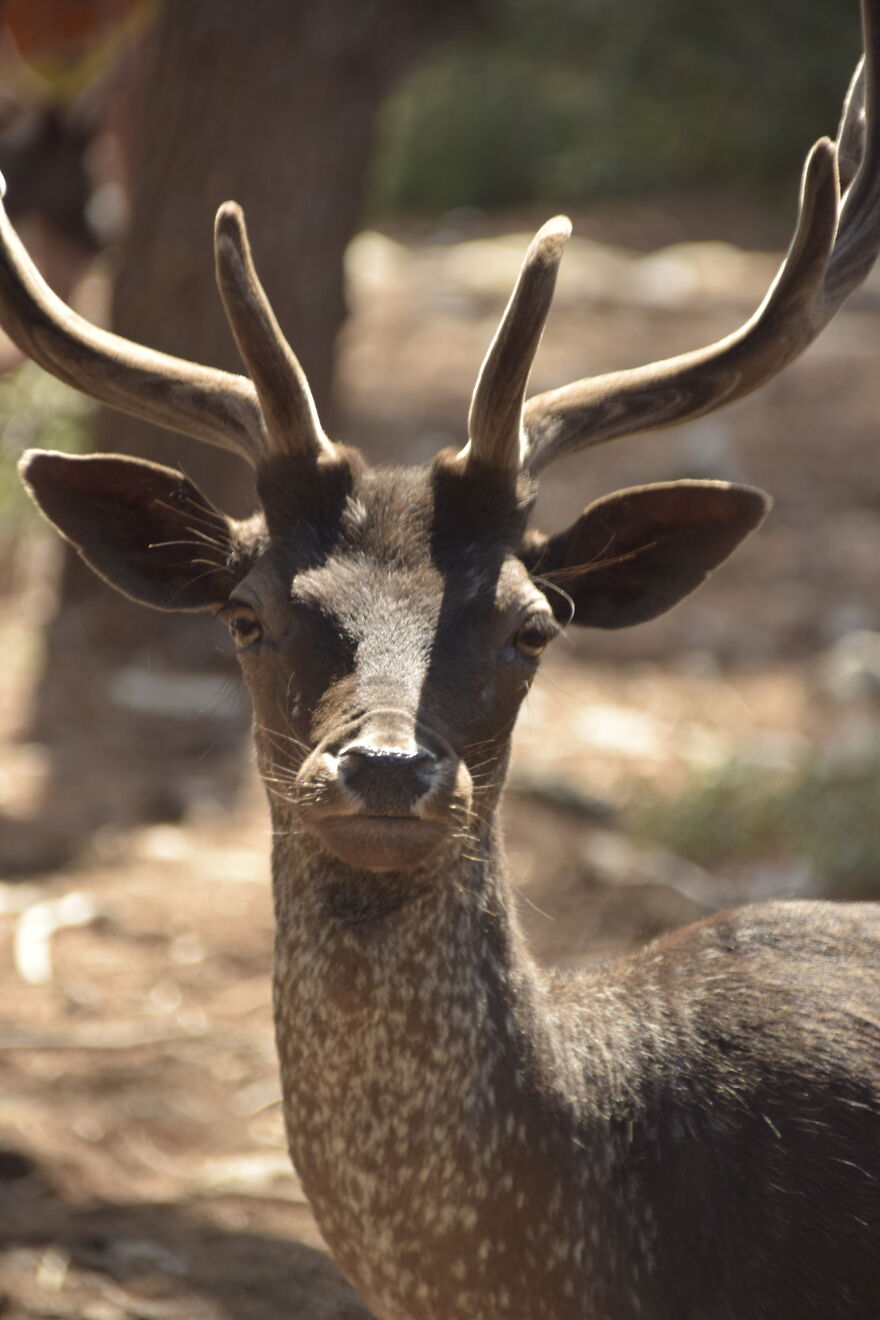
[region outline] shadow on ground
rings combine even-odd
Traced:
[[[172,1320],[351,1320],[369,1320],[369,1314],[325,1253],[299,1242],[218,1222],[197,1207],[166,1203],[75,1203],[60,1196],[26,1156],[12,1149],[0,1153],[0,1267],[3,1279],[0,1313],[7,1320],[29,1317],[99,1317],[103,1320]],[[247,1207],[230,1202],[223,1209],[227,1221],[247,1220]]]

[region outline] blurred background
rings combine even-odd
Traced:
[[[217,204],[233,196],[245,205],[256,261],[281,323],[308,372],[327,428],[377,461],[421,461],[463,438],[470,390],[534,228],[563,208],[576,226],[533,381],[534,391],[696,347],[731,331],[760,303],[793,227],[802,155],[820,133],[832,133],[860,44],[856,0],[742,0],[734,7],[675,0],[326,0],[6,0],[0,7],[0,155],[10,214],[50,284],[84,314],[154,348],[239,371],[214,285],[210,233]],[[230,513],[248,513],[253,495],[246,466],[217,451],[96,409],[0,343],[0,940],[0,1316],[270,1320],[366,1315],[326,1258],[283,1147],[269,1012],[268,824],[250,759],[247,705],[222,628],[208,620],[152,614],[117,597],[80,566],[26,504],[14,468],[24,447],[120,450],[182,467]],[[705,587],[670,615],[625,634],[573,633],[554,645],[518,723],[506,820],[524,921],[539,958],[575,968],[727,904],[772,895],[878,896],[880,892],[880,455],[880,277],[872,276],[807,355],[755,396],[711,418],[571,457],[544,478],[538,520],[548,530],[568,523],[588,500],[621,486],[685,476],[749,480],[774,495],[772,518]]]

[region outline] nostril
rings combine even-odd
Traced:
[[[369,809],[389,814],[402,810],[408,811],[432,786],[436,777],[439,758],[424,748],[401,749],[354,742],[340,751],[337,762],[339,777],[346,787],[357,794]]]

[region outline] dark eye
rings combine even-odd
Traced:
[[[231,606],[223,616],[235,645],[239,649],[247,648],[259,640],[262,635],[262,627],[255,613],[249,607],[239,606]]]
[[[527,620],[520,628],[516,635],[515,644],[516,650],[524,657],[530,659],[538,658],[555,635],[558,629],[552,620],[540,617]]]

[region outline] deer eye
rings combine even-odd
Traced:
[[[537,659],[559,630],[554,621],[539,615],[529,619],[521,626],[516,635],[514,644],[517,651],[524,657],[530,659]]]
[[[233,641],[237,649],[244,649],[252,645],[262,637],[262,627],[254,611],[249,607],[238,604],[230,604],[222,616],[228,628]]]

